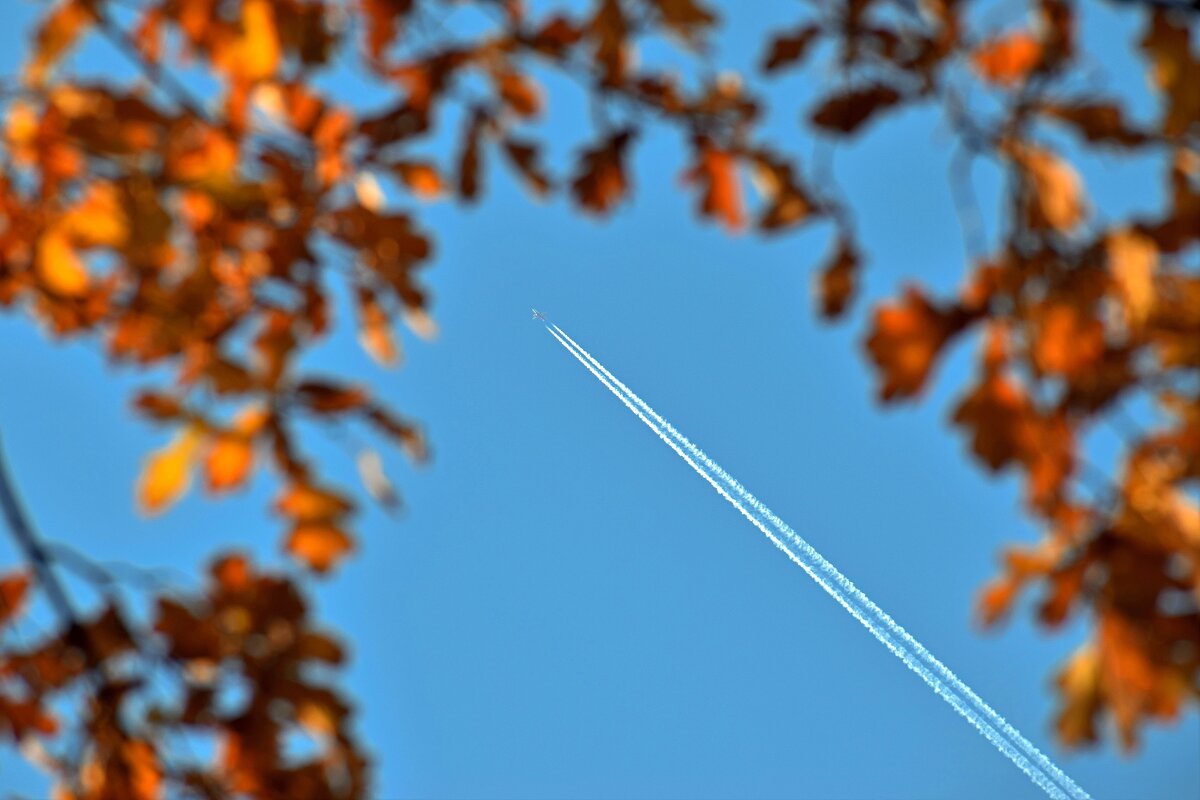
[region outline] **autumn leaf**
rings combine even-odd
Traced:
[[[1011,379],[998,374],[989,375],[963,399],[953,413],[952,421],[970,434],[972,452],[994,472],[1021,459],[1024,453],[1024,441],[1022,437],[1022,427],[1029,412],[1029,400],[1020,385]]]
[[[241,485],[249,475],[253,462],[253,444],[249,437],[235,432],[223,432],[215,437],[210,443],[205,465],[208,489],[213,492],[229,491]]]
[[[1039,305],[1033,312],[1033,341],[1030,354],[1034,365],[1042,374],[1058,374],[1070,377],[1080,375],[1099,361],[1105,349],[1105,335],[1102,321],[1070,300],[1057,300],[1051,299]]]
[[[579,205],[586,210],[598,214],[608,213],[629,190],[624,165],[625,150],[634,137],[633,129],[625,129],[614,134],[599,145],[583,152],[571,184],[572,192]]]
[[[366,352],[378,363],[384,366],[394,366],[399,360],[399,350],[392,329],[390,320],[373,291],[360,287],[357,293],[358,309],[360,320],[359,341]]]
[[[22,612],[27,591],[31,583],[30,574],[23,570],[8,573],[0,578],[0,631]]]
[[[40,86],[45,82],[50,71],[95,20],[93,12],[85,0],[61,0],[43,20],[36,33],[33,57],[26,66],[25,76],[33,86]]]
[[[857,291],[859,270],[861,265],[860,256],[852,241],[844,236],[839,236],[832,254],[816,276],[816,295],[821,315],[826,319],[835,319],[843,314]]]
[[[1110,233],[1105,240],[1108,262],[1126,311],[1127,322],[1132,327],[1137,328],[1144,324],[1155,303],[1154,275],[1158,261],[1157,247],[1152,239],[1133,228],[1124,228]]]
[[[1014,31],[1004,36],[981,45],[972,53],[972,67],[986,80],[1001,87],[1010,87],[1023,81],[1039,64],[1042,54],[1042,48],[1037,39],[1028,31]]]
[[[144,464],[139,483],[138,494],[139,503],[144,512],[150,514],[158,513],[177,500],[187,489],[192,469],[202,437],[202,432],[194,426],[187,426],[167,446],[151,455]]]
[[[280,496],[275,505],[277,512],[298,522],[321,522],[340,518],[353,511],[353,504],[343,496],[333,491],[306,484],[299,484],[293,486]]]
[[[696,147],[696,162],[685,175],[685,181],[699,184],[702,189],[700,211],[702,215],[720,219],[729,231],[739,231],[746,225],[735,154],[719,149],[707,142],[700,142]]]
[[[552,187],[552,183],[540,163],[540,154],[537,145],[531,142],[510,138],[506,138],[503,143],[504,151],[510,162],[520,175],[526,185],[536,197],[546,196]]]
[[[1039,107],[1039,111],[1070,126],[1088,142],[1133,147],[1147,142],[1148,138],[1145,133],[1136,129],[1126,120],[1122,107],[1113,102],[1099,102],[1085,99],[1071,102],[1046,103]]]
[[[37,244],[36,267],[37,276],[47,290],[59,295],[70,297],[78,297],[87,293],[90,285],[90,280],[86,267],[64,232],[52,229],[43,235]]]
[[[957,307],[939,308],[932,305],[918,289],[909,286],[901,302],[884,305],[875,311],[871,332],[864,346],[883,380],[878,391],[883,401],[913,397],[921,390],[940,352],[949,339],[963,329],[970,319]]]
[[[302,523],[293,528],[285,543],[285,550],[291,555],[304,563],[318,573],[325,573],[353,550],[353,542],[345,532],[336,526],[325,523]]]
[[[217,68],[225,72],[234,80],[252,82],[272,77],[277,70],[281,57],[281,48],[274,7],[270,0],[244,0],[241,4],[240,34],[216,53],[214,60]]]
[[[518,73],[505,71],[494,75],[500,96],[509,107],[519,115],[525,117],[534,117],[540,112],[542,105],[542,100],[540,91],[536,84],[526,77]]]
[[[766,73],[777,72],[801,62],[817,39],[821,30],[815,25],[806,25],[792,32],[778,36],[771,40],[768,50],[762,61],[761,68]]]
[[[815,127],[848,135],[858,131],[872,118],[884,110],[901,102],[902,96],[895,88],[882,84],[877,84],[859,89],[854,89],[828,97],[810,114],[810,121]]]
[[[424,162],[408,161],[394,163],[391,167],[394,173],[404,185],[408,189],[419,198],[430,200],[435,199],[443,194],[445,189],[444,184],[436,168],[431,164]]]
[[[694,0],[649,0],[658,11],[666,27],[683,38],[688,44],[697,45],[706,32],[718,21],[714,12]]]
[[[1030,197],[1026,207],[1028,222],[1032,228],[1047,228],[1068,233],[1080,224],[1087,216],[1088,212],[1080,178],[1072,166],[1047,150],[1014,141],[1006,146],[1006,150],[1021,169],[1026,179]]]

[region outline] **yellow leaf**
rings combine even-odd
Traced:
[[[151,455],[146,461],[141,476],[138,489],[138,498],[143,511],[151,514],[159,512],[179,498],[186,491],[201,436],[200,430],[193,426],[185,429],[165,447]]]
[[[241,9],[241,34],[225,47],[218,51],[214,59],[220,69],[236,80],[254,82],[272,77],[278,68],[281,55],[280,43],[272,3],[267,0],[244,0]]]
[[[86,247],[102,246],[107,247],[120,247],[128,238],[129,227],[128,218],[122,201],[115,187],[106,183],[98,183],[90,187],[85,197],[64,216],[61,223],[63,229],[77,246]]]
[[[1153,277],[1158,261],[1157,247],[1152,239],[1132,228],[1125,228],[1112,233],[1107,237],[1106,244],[1109,265],[1126,308],[1128,322],[1134,327],[1139,326],[1145,321],[1154,304],[1155,296]]]
[[[306,564],[316,572],[325,572],[353,549],[353,542],[347,534],[339,528],[326,523],[301,523],[292,530],[285,544],[286,551]]]
[[[55,293],[70,297],[77,297],[87,293],[90,282],[87,271],[81,259],[63,231],[53,227],[40,237],[37,247],[35,270],[38,278],[47,289]]]

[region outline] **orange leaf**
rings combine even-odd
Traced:
[[[253,461],[253,445],[249,437],[231,432],[224,432],[215,437],[210,446],[205,466],[205,470],[209,491],[216,492],[232,490],[243,483],[250,471]]]
[[[141,474],[138,490],[139,501],[143,511],[151,514],[159,512],[179,498],[186,491],[201,434],[198,428],[189,426],[164,448],[151,455],[146,461]]]
[[[9,573],[0,579],[0,629],[21,613],[27,591],[31,582],[29,574],[23,570]]]
[[[977,611],[981,624],[986,628],[994,625],[1006,616],[1020,588],[1019,583],[1010,577],[1004,577],[991,582],[982,591],[977,602]]]
[[[1131,327],[1140,327],[1146,320],[1155,302],[1154,274],[1158,264],[1158,252],[1154,240],[1131,227],[1111,232],[1105,241],[1109,266],[1121,295],[1126,311],[1127,320]]]
[[[1103,322],[1070,302],[1047,301],[1035,309],[1033,322],[1034,336],[1031,348],[1031,356],[1034,366],[1043,374],[1061,374],[1069,377],[1082,374],[1093,366],[1103,355],[1105,343]]]
[[[239,591],[248,587],[251,580],[251,569],[247,557],[241,553],[235,552],[221,557],[213,563],[210,569],[211,575],[221,587],[227,591]]]
[[[1066,232],[1072,230],[1087,217],[1088,211],[1080,178],[1072,166],[1048,151],[1018,142],[1006,144],[1005,148],[1024,173],[1031,196],[1026,206],[1029,226],[1036,228],[1046,228]]]
[[[1016,31],[978,47],[972,55],[972,64],[977,72],[987,81],[1000,86],[1011,86],[1023,81],[1038,64],[1041,59],[1042,49],[1037,39],[1027,31]]]
[[[866,342],[866,350],[884,379],[879,391],[883,401],[914,396],[922,388],[936,359],[945,343],[965,326],[969,319],[959,308],[953,307],[946,309],[934,307],[918,289],[909,286],[901,303],[885,305],[876,311],[871,334]]]
[[[299,522],[316,522],[332,520],[348,513],[353,509],[352,503],[339,494],[310,485],[298,484],[286,491],[275,503],[275,511]]]
[[[281,58],[281,47],[272,2],[268,0],[244,0],[241,6],[240,35],[228,45],[215,53],[214,63],[235,80],[252,82],[269,78],[275,74]]]
[[[38,240],[35,268],[37,276],[47,290],[68,297],[78,297],[87,293],[90,283],[89,275],[80,257],[63,232],[52,228]]]
[[[360,319],[360,328],[359,341],[366,352],[378,363],[384,366],[393,366],[399,361],[399,350],[393,334],[389,318],[372,291],[362,288],[358,291],[358,307]]]
[[[537,85],[527,78],[515,72],[502,72],[494,77],[500,94],[504,101],[519,115],[529,117],[537,115],[542,107],[542,101],[540,91]]]
[[[59,3],[43,20],[36,34],[34,54],[27,68],[27,77],[30,83],[36,86],[44,82],[49,72],[93,21],[93,16],[88,3],[80,0],[67,0]]]
[[[325,523],[302,523],[293,528],[285,544],[286,551],[306,564],[317,572],[326,572],[339,560],[353,550],[353,542],[347,534],[339,528]]]
[[[425,199],[434,199],[440,196],[445,190],[443,182],[436,168],[430,164],[421,162],[400,162],[392,166],[393,171],[403,184],[418,197]]]
[[[744,227],[745,219],[737,168],[737,162],[733,154],[703,142],[698,145],[697,162],[684,178],[700,183],[703,189],[700,210],[703,215],[721,219],[729,231],[736,231]]]

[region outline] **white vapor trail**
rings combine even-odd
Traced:
[[[1091,800],[1090,796],[1005,720],[790,527],[620,381],[556,325],[547,322],[547,330],[610,391],[677,454],[855,618],[975,728],[1054,800]]]

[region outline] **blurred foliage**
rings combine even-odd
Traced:
[[[1091,635],[1058,674],[1058,737],[1069,746],[1098,741],[1105,719],[1127,749],[1144,723],[1176,717],[1200,692],[1200,94],[1194,3],[1131,2],[1142,22],[1137,46],[1156,112],[1142,121],[1091,78],[1075,2],[1030,0],[1024,24],[996,30],[969,3],[952,0],[836,0],[798,5],[793,27],[765,32],[759,75],[719,71],[712,42],[720,16],[699,0],[601,0],[570,11],[530,14],[518,0],[61,0],[45,5],[22,72],[4,86],[0,179],[0,304],[60,337],[87,337],[158,382],[132,398],[137,413],[171,431],[169,443],[148,457],[136,496],[147,513],[166,509],[198,475],[212,495],[233,491],[264,467],[278,477],[284,552],[313,572],[331,571],[354,547],[352,490],[330,486],[296,434],[299,422],[364,426],[420,462],[427,454],[420,428],[363,387],[301,370],[296,362],[330,330],[331,281],[349,289],[364,350],[385,367],[402,361],[398,322],[426,339],[437,332],[418,275],[434,245],[417,221],[425,205],[449,198],[468,204],[484,196],[485,163],[500,158],[536,199],[560,191],[584,214],[609,215],[631,194],[630,154],[647,125],[677,129],[685,146],[681,187],[696,197],[698,215],[729,230],[776,234],[818,222],[832,226],[835,246],[814,283],[819,314],[832,320],[851,310],[868,255],[857,242],[854,210],[840,200],[826,164],[804,163],[761,135],[763,105],[752,86],[789,71],[811,76],[822,97],[800,113],[801,126],[830,143],[855,138],[907,106],[940,111],[953,138],[954,174],[969,252],[961,291],[941,298],[913,284],[870,314],[866,350],[885,404],[917,399],[949,344],[972,335],[980,342],[978,373],[950,417],[981,465],[1022,475],[1029,512],[1046,528],[1040,543],[1006,550],[1001,575],[982,592],[978,613],[988,626],[1004,618],[1023,590],[1041,592],[1036,616],[1049,627],[1086,613]],[[215,561],[205,589],[192,596],[154,586],[144,614],[129,614],[116,599],[90,614],[75,610],[56,575],[62,561],[37,540],[8,490],[8,519],[30,563],[0,580],[0,625],[10,625],[36,587],[49,593],[61,628],[31,644],[0,646],[0,734],[52,775],[59,798],[245,797],[360,797],[369,785],[367,759],[349,731],[350,708],[326,680],[342,649],[312,626],[295,583],[229,553]],[[1112,220],[1093,207],[1073,159],[1093,152],[1159,166],[1163,201],[1128,219]],[[548,101],[534,70],[569,76],[593,108],[569,171],[557,176],[543,161],[536,125]],[[995,246],[985,243],[968,171],[981,158],[1005,173]],[[70,52],[94,38],[128,58],[137,78],[83,77],[70,70]],[[1098,425],[1119,425],[1127,447],[1113,470],[1090,466],[1080,440]],[[376,108],[355,107],[323,87],[322,77],[348,69],[390,98]],[[665,38],[693,58],[692,74],[639,65],[638,47]],[[376,450],[358,457],[365,493],[388,506],[399,501]],[[442,135],[447,116],[462,126],[448,164],[416,153],[416,145]],[[1154,423],[1124,410],[1131,401],[1156,405]],[[105,574],[79,556],[77,569],[104,584]],[[212,752],[188,750],[198,736]]]

